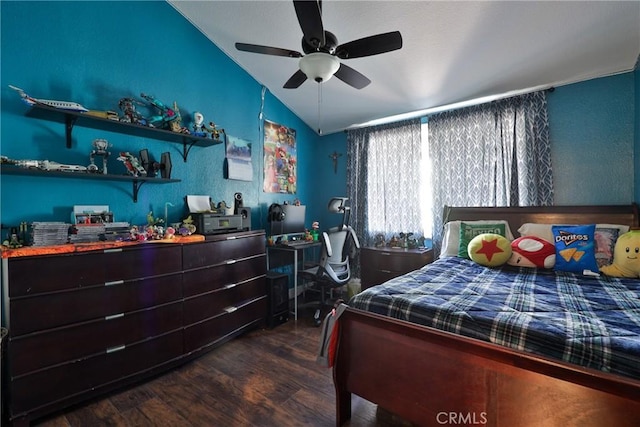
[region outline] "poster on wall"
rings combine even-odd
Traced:
[[[297,189],[297,163],[296,140],[296,130],[270,121],[264,120],[264,178],[263,191],[269,193],[278,193],[295,194]]]
[[[226,139],[226,156],[228,172],[228,179],[247,181],[252,181],[253,177],[253,173],[251,159],[251,142],[228,135]]]

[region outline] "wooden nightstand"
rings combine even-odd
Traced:
[[[382,247],[381,248],[371,247],[361,248],[360,258],[361,266],[361,282],[362,290],[406,273],[410,271],[418,269],[427,264],[433,262],[433,251],[430,249],[409,249]]]

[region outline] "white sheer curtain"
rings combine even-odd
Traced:
[[[421,200],[423,196],[421,192],[422,143],[420,118],[386,125],[348,131],[348,165],[347,170],[348,190],[352,208],[352,225],[362,240],[367,244],[372,244],[376,234],[383,234],[387,240],[401,232],[410,232],[418,236],[423,236]]]

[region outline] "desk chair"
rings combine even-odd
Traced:
[[[319,305],[314,314],[314,321],[317,327],[320,325],[323,317],[322,313],[326,305],[326,296],[327,292],[344,285],[351,279],[350,259],[355,255],[356,250],[360,247],[358,239],[353,229],[347,226],[343,226],[321,233],[322,246],[319,264],[310,268],[305,269],[300,273],[303,283],[307,281],[314,282],[312,287],[320,291],[320,298]]]

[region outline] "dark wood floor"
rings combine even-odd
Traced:
[[[44,427],[71,426],[263,426],[335,426],[335,401],[330,369],[315,364],[320,328],[313,326],[310,313],[303,311],[297,323],[292,320],[271,330],[263,329],[255,330],[238,338],[175,370],[142,384],[35,422],[33,425]],[[403,425],[371,403],[354,396],[351,427]]]

